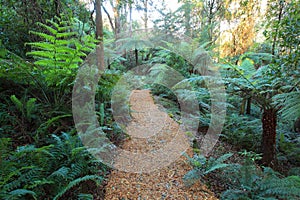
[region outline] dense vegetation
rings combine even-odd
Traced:
[[[73,120],[72,105],[72,94],[78,71],[96,55],[101,61],[95,63],[98,67],[100,77],[96,88],[94,105],[99,125],[98,130],[110,139],[114,144],[119,145],[126,136],[122,126],[127,123],[126,115],[117,122],[113,115],[112,103],[127,98],[126,94],[118,94],[120,99],[112,98],[115,87],[128,71],[138,66],[144,72],[149,72],[149,78],[155,77],[156,82],[145,81],[143,75],[131,78],[135,87],[151,89],[158,102],[165,107],[170,116],[179,122],[181,113],[178,98],[188,103],[195,96],[200,107],[198,115],[189,116],[199,121],[198,133],[193,138],[195,154],[193,158],[188,157],[193,169],[183,177],[187,187],[200,180],[211,186],[213,178],[224,184],[222,190],[215,190],[220,199],[300,199],[300,32],[300,0],[269,0],[264,11],[259,0],[179,0],[180,6],[176,11],[167,10],[165,1],[143,0],[137,1],[109,0],[93,0],[94,9],[90,10],[82,1],[57,0],[53,1],[35,0],[24,1],[0,0],[0,92],[0,144],[1,154],[0,199],[101,199],[104,195],[105,180],[111,168],[92,156],[80,139]],[[206,157],[202,154],[199,145],[211,121],[212,98],[208,83],[213,77],[215,71],[220,72],[227,95],[226,108],[226,120],[220,136],[219,147]],[[180,73],[182,81],[171,89],[162,84],[173,79],[170,68]],[[223,151],[222,145],[232,145],[232,152]],[[137,13],[143,16],[141,21],[135,21],[132,16]],[[159,16],[153,20],[153,28],[149,29],[153,12]],[[189,90],[182,86],[190,83]],[[122,111],[130,109],[128,105]],[[105,24],[103,17],[108,18]]]

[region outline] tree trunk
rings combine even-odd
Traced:
[[[136,66],[138,66],[138,49],[135,49],[135,54],[136,62]]]
[[[251,104],[252,100],[251,96],[247,98],[247,105],[246,110],[246,114],[249,115],[251,114]]]
[[[243,98],[242,102],[241,103],[240,110],[239,114],[242,115],[244,115],[245,111],[246,102],[246,98]]]
[[[190,24],[191,18],[191,4],[188,0],[188,2],[186,2],[186,6],[184,11],[185,25],[185,33],[187,36],[191,36],[191,22]]]
[[[116,4],[117,5],[113,6],[114,17],[115,21],[115,38],[117,39],[119,38],[119,34],[121,30],[120,26],[121,28],[120,13],[120,0],[116,0]]]
[[[143,3],[144,1],[144,26],[147,33],[148,25],[148,0],[144,0]]]
[[[115,33],[115,29],[113,21],[109,13],[106,8],[102,5],[102,7],[107,16],[109,20],[109,22],[114,33]]]
[[[104,70],[105,63],[104,58],[104,54],[103,37],[103,23],[101,7],[102,7],[102,0],[95,0],[96,16],[96,38],[100,40],[99,46],[98,44],[96,51],[97,57],[97,65],[100,73],[101,72]]]
[[[264,109],[262,119],[263,132],[262,139],[262,146],[263,156],[262,161],[263,165],[270,167],[274,167],[276,160],[276,133],[277,117],[277,113],[275,109],[271,108],[269,109]]]

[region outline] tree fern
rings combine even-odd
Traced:
[[[294,92],[279,94],[273,97],[274,101],[274,103],[277,107],[281,108],[280,113],[281,113],[283,118],[286,119],[293,120],[298,117],[300,117],[300,91],[294,91]]]
[[[46,30],[46,32],[39,32],[31,31],[30,33],[38,36],[44,41],[27,43],[27,45],[31,46],[33,50],[26,54],[33,57],[36,59],[35,64],[43,68],[43,73],[46,77],[46,80],[49,85],[56,85],[67,84],[64,82],[75,74],[74,72],[83,61],[83,58],[87,56],[87,53],[91,52],[95,47],[96,40],[89,36],[88,35],[82,36],[84,38],[78,38],[79,36],[77,32],[72,31],[72,23],[61,18],[55,18],[56,22],[53,20],[48,20],[48,25],[40,23],[37,24]]]

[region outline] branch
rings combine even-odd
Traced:
[[[110,15],[104,6],[102,4],[102,7],[108,18],[112,29],[113,31],[114,33],[115,31],[115,27],[114,27],[112,19]]]

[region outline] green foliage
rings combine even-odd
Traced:
[[[82,21],[86,23],[90,16],[85,6],[81,2],[77,1],[70,2],[69,0],[52,1],[36,0],[29,0],[24,2],[13,0],[0,0],[0,19],[1,17],[0,26],[1,28],[0,39],[8,50],[24,58],[26,53],[30,50],[29,46],[24,46],[24,44],[30,41],[34,42],[39,39],[33,35],[28,34],[29,30],[39,31],[43,31],[36,24],[37,22],[44,23],[48,19],[53,19],[54,16],[67,15],[70,20],[75,17]]]
[[[262,131],[261,120],[257,118],[255,118],[248,116],[243,116],[236,114],[232,114],[227,116],[227,121],[226,121],[224,130],[221,135],[222,138],[229,143],[232,144],[238,148],[250,150],[255,151],[259,150],[261,144],[260,139],[261,141],[261,133]]]
[[[22,113],[22,117],[27,119],[29,122],[36,117],[34,114],[34,113],[37,109],[36,98],[29,98],[28,102],[23,100],[23,102],[20,100],[14,95],[13,94],[10,98],[13,103],[14,103],[18,110],[18,111]]]
[[[230,166],[230,164],[223,163],[227,160],[227,159],[233,155],[234,154],[229,153],[225,154],[220,157],[216,159],[212,157],[208,159],[203,156],[204,155],[196,154],[191,158],[186,155],[186,156],[189,160],[190,163],[193,167],[193,169],[188,172],[188,173],[184,175],[183,179],[186,185],[190,186],[197,182],[197,181],[202,180],[202,178],[210,173],[214,172],[214,171],[226,168]]]
[[[281,178],[278,173],[274,172],[271,168],[265,168],[262,173],[256,169],[254,165],[248,165],[240,167],[233,172],[239,177],[231,182],[237,181],[232,188],[226,191],[222,194],[221,199],[257,199],[292,199],[296,199],[300,197],[300,180],[299,176],[289,176],[285,178]]]
[[[105,167],[92,158],[88,152],[81,144],[78,138],[65,133],[60,137],[53,135],[53,141],[51,145],[39,147],[31,145],[20,147],[15,151],[10,151],[10,145],[9,140],[1,138],[1,145],[2,149],[1,160],[2,171],[0,181],[0,195],[2,199],[13,199],[16,197],[28,197],[30,194],[34,199],[47,198],[62,199],[66,194],[70,198],[75,195],[86,192],[81,186],[88,181],[93,181],[97,184],[102,182],[105,171]],[[77,190],[70,191],[71,188],[77,188]]]
[[[300,91],[296,91],[294,92],[279,94],[273,97],[274,101],[274,104],[279,108],[281,108],[279,113],[282,114],[283,119],[290,119],[294,120],[296,118],[300,116]]]
[[[48,20],[49,25],[38,23],[46,32],[41,32],[31,31],[31,34],[38,36],[44,40],[39,42],[34,42],[28,43],[34,50],[26,54],[32,56],[37,60],[33,63],[42,68],[38,69],[43,71],[43,74],[46,78],[46,82],[51,86],[67,85],[71,82],[76,70],[83,61],[83,60],[87,55],[90,52],[95,48],[96,44],[96,40],[89,35],[85,35],[80,38],[77,32],[72,31],[72,22],[67,21],[62,18],[56,18],[56,22],[52,20]]]
[[[283,177],[278,173],[274,171],[270,168],[266,168],[262,171],[255,165],[255,161],[261,159],[261,156],[255,153],[245,151],[240,153],[244,158],[244,162],[241,166],[240,164],[231,165],[223,171],[224,175],[221,175],[228,185],[229,189],[222,193],[221,199],[262,199],[289,199],[287,198],[295,199],[299,198],[300,193],[299,192],[299,176],[295,176]]]

